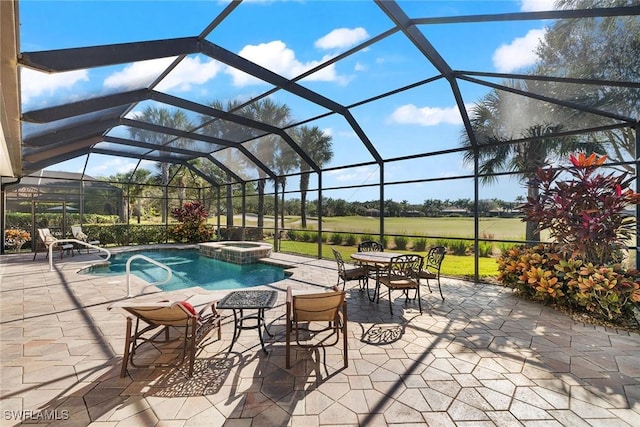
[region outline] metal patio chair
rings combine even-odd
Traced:
[[[342,288],[344,290],[348,281],[358,280],[359,284],[361,290],[365,289],[368,278],[368,270],[362,266],[348,267],[343,258],[341,254],[336,249],[331,248],[333,252],[338,268],[338,280],[336,285],[339,285],[341,280],[343,281]]]
[[[207,296],[200,299],[205,301],[204,306],[199,312],[194,307],[199,306],[197,297],[190,298],[186,301],[170,301],[166,300],[143,302],[128,301],[121,303],[115,303],[108,307],[109,310],[115,307],[121,308],[131,314],[126,319],[126,328],[125,347],[120,376],[124,378],[129,364],[135,367],[158,367],[162,366],[175,367],[179,366],[188,355],[189,359],[188,376],[192,375],[195,358],[197,351],[210,341],[204,339],[213,331],[217,329],[217,339],[221,340],[221,317],[217,312],[215,307],[216,301]],[[160,347],[164,344],[182,338],[181,356],[176,363],[158,363],[154,360],[146,365],[138,365],[133,361],[137,351],[144,345],[148,344],[145,348],[154,348],[163,355]],[[176,338],[170,338],[170,330],[177,330],[181,334]],[[133,318],[135,318],[135,328],[132,332]]]
[[[423,257],[419,255],[401,255],[391,259],[386,269],[380,273],[379,284],[387,287],[390,312],[393,314],[393,306],[391,296],[391,292],[395,290],[402,290],[405,296],[405,301],[409,301],[409,291],[413,289],[417,292],[412,299],[418,299],[418,303],[421,315],[422,311],[420,293],[420,280],[418,275],[423,262]],[[377,302],[379,302],[381,291],[378,291]]]
[[[426,279],[429,291],[432,292],[429,282],[429,279],[436,279],[441,297],[444,302],[444,299],[441,288],[440,275],[441,266],[446,253],[446,248],[443,246],[436,246],[430,248],[424,260],[424,264],[419,273],[419,279]]]
[[[286,366],[288,370],[291,366],[291,351],[292,335],[296,334],[293,339],[298,346],[305,348],[321,348],[329,346],[335,346],[339,341],[341,333],[343,344],[343,358],[344,368],[348,367],[347,322],[347,306],[344,291],[339,291],[337,286],[330,292],[293,295],[290,285],[287,289],[286,306]],[[327,327],[321,327],[319,323],[329,322]],[[304,339],[300,339],[302,330]]]

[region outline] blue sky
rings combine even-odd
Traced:
[[[208,36],[208,40],[287,77],[294,77],[317,64],[391,28],[393,23],[370,1],[337,1],[245,1]],[[169,38],[197,36],[227,4],[219,1],[43,1],[21,0],[20,5],[21,31],[21,51],[35,51]],[[384,158],[390,158],[458,147],[462,122],[448,85],[440,81],[351,110],[354,116]],[[343,105],[347,105],[435,75],[436,71],[415,48],[398,34],[302,80],[301,84]],[[540,21],[419,27],[453,69],[504,72],[524,72],[535,63],[534,49],[549,23]],[[22,102],[25,111],[76,99],[147,86],[172,58],[50,75],[30,70],[22,71]],[[241,99],[268,91],[268,86],[202,55],[194,55],[186,58],[156,89],[203,104],[213,100]],[[510,1],[398,1],[409,17],[434,17],[452,15],[468,15],[554,9],[552,0]],[[446,177],[470,172],[458,155],[417,161],[390,163],[385,166],[385,181]],[[371,157],[343,118],[335,116],[313,123],[332,136],[335,156],[328,167],[370,161]],[[450,199],[473,197],[471,181],[467,180],[393,186],[386,189],[385,197],[417,203],[433,198]],[[377,166],[366,166],[327,173],[323,179],[323,187],[377,183]],[[130,170],[138,163],[135,159],[91,155],[87,164],[87,174],[95,176],[107,176]],[[524,191],[516,181],[506,181],[481,189],[481,198],[512,200]],[[323,113],[322,108],[282,92],[276,100],[291,106],[295,118],[302,120]],[[351,201],[377,199],[377,189],[326,191],[325,197],[343,198]],[[485,87],[461,83],[462,96],[468,108],[489,90]],[[49,168],[55,170],[81,171],[87,159],[83,156]],[[153,170],[153,163],[144,166]]]

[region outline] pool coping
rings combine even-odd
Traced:
[[[243,241],[232,240],[228,241],[221,241],[203,242],[198,244],[198,248],[200,255],[210,258],[240,265],[245,265],[259,262],[260,258],[269,257],[273,250],[273,245],[265,242]],[[241,245],[247,245],[244,247]]]

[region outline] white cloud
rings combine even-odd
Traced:
[[[536,48],[546,33],[546,29],[531,29],[525,36],[514,39],[510,44],[500,46],[494,53],[492,58],[494,66],[498,72],[511,72],[534,64],[537,59],[535,52]]]
[[[107,88],[124,89],[129,90],[148,86],[151,82],[159,76],[159,74],[176,58],[160,58],[152,60],[136,62],[127,66],[121,71],[113,73],[104,80],[104,86]]]
[[[175,88],[180,91],[186,91],[190,90],[193,84],[203,84],[215,77],[223,68],[221,64],[213,60],[207,60],[201,61],[201,57],[194,58],[188,57],[183,59],[180,63],[158,86],[158,90],[167,90]]]
[[[555,9],[555,0],[522,0],[521,5],[521,10],[526,12],[533,11],[547,11]]]
[[[23,103],[27,103],[34,98],[44,94],[50,95],[61,89],[69,89],[77,83],[83,81],[89,81],[88,70],[79,70],[60,73],[49,74],[26,68],[21,68],[21,86],[22,90],[21,95]]]
[[[354,70],[357,71],[365,71],[369,68],[367,66],[359,62],[357,62],[354,67]]]
[[[332,176],[336,181],[341,182],[356,182],[360,183],[363,181],[363,177],[369,177],[377,168],[375,169],[370,166],[361,166],[359,167],[351,168],[331,171],[327,173]]]
[[[318,61],[311,61],[304,63],[296,59],[294,51],[286,46],[282,41],[271,41],[273,42],[245,46],[238,54],[242,57],[274,72],[285,77],[291,78],[299,75],[325,61],[329,57],[325,57]],[[305,78],[306,81],[335,81],[342,84],[347,82],[346,78],[338,75],[335,68],[335,64],[333,64]],[[241,71],[229,67],[226,72],[232,76],[234,85],[239,87],[254,84],[260,84],[261,81]]]
[[[166,90],[175,89],[179,91],[189,91],[193,84],[202,84],[215,77],[222,67],[219,63],[213,60],[203,61],[199,57],[186,57],[158,84],[157,89]],[[129,90],[147,86],[151,83],[174,61],[176,57],[171,57],[133,63],[127,66],[121,71],[112,74],[104,80],[104,86],[108,88],[125,89]]]
[[[361,27],[351,29],[347,28],[339,28],[332,31],[315,42],[315,47],[322,49],[348,48],[368,38],[369,36],[366,30]]]
[[[349,138],[354,139],[354,138],[359,140],[359,138],[353,129],[349,128],[349,129],[342,130],[337,132],[336,136],[340,137],[341,138]]]
[[[407,104],[396,109],[390,116],[389,121],[393,123],[404,124],[416,124],[422,126],[435,126],[443,123],[450,124],[461,124],[462,120],[457,106],[447,108],[431,107],[424,107],[420,108],[412,104]]]
[[[136,120],[140,119],[144,114],[142,111],[138,110],[131,110],[124,116],[129,119]]]

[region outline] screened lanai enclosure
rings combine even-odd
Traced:
[[[579,153],[607,155],[601,173],[628,174],[630,188],[637,191],[640,150],[640,5],[635,1],[342,1],[262,2],[258,1],[106,2],[75,2],[0,2],[2,62],[2,230],[20,228],[32,233],[46,225],[65,236],[71,223],[90,227],[106,245],[168,242],[167,228],[175,221],[170,212],[194,200],[204,204],[215,239],[273,239],[277,250],[288,250],[284,242],[300,241],[315,245],[317,257],[330,245],[347,245],[371,238],[403,250],[439,243],[466,245],[462,253],[473,257],[476,278],[480,259],[512,245],[547,239],[524,220],[518,207],[538,190],[535,171],[542,166],[570,170],[569,156]],[[628,243],[629,261],[637,264],[638,226]],[[626,212],[637,219],[638,211],[634,204]]]

